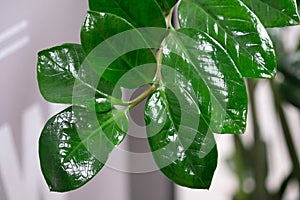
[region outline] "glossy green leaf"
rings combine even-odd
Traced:
[[[165,27],[165,22],[164,17],[161,10],[155,0],[145,0],[141,1],[131,0],[89,0],[89,6],[91,10],[102,12],[115,14],[125,19],[129,22],[136,27]]]
[[[99,78],[94,78],[91,69],[89,72],[89,67],[81,68],[83,62],[85,57],[81,45],[77,44],[63,44],[63,45],[44,50],[38,53],[37,75],[40,92],[46,100],[55,103],[73,104],[75,99],[80,105],[84,105],[89,107],[94,106],[96,101],[101,102],[100,104],[96,105],[98,111],[102,112],[111,109],[111,104],[110,100],[99,93],[96,87],[90,84],[91,79],[97,79],[97,83]],[[77,91],[84,91],[84,92],[75,96],[73,92],[76,79],[82,84],[77,84]],[[105,91],[112,86],[107,83],[102,81],[101,86]],[[83,94],[92,93],[93,98],[89,99]]]
[[[53,117],[46,123],[39,140],[39,153],[41,168],[44,176],[51,191],[56,191],[61,192],[73,190],[83,185],[96,175],[103,166],[113,148],[122,141],[126,133],[127,120],[123,120],[123,124],[116,123],[125,118],[125,111],[119,111],[120,113],[115,115],[112,111],[96,115],[94,112],[78,107],[69,107]]]
[[[132,29],[134,29],[134,26],[133,26],[124,19],[113,14],[107,13],[103,13],[92,11],[88,11],[86,15],[82,26],[81,33],[81,41],[83,49],[86,55],[87,55],[100,44],[107,39],[119,33]],[[117,48],[116,51],[118,50]]]
[[[183,87],[188,91],[194,91],[202,113],[205,119],[210,120],[209,126],[214,132],[221,133],[241,133],[245,132],[247,112],[247,96],[246,89],[243,78],[237,69],[234,63],[218,43],[206,34],[195,29],[182,29],[177,32],[171,31],[165,42],[163,49],[163,64],[175,69],[179,75],[174,76],[163,67],[162,70],[163,80],[175,83]]]
[[[93,12],[89,11],[87,14],[81,30],[81,40],[84,51],[89,55],[87,59],[92,68],[98,73],[102,73],[101,77],[108,81],[113,85],[127,72],[135,67],[145,64],[152,63],[156,63],[156,59],[151,49],[138,49],[124,54],[124,52],[132,42],[123,39],[119,42],[113,44],[109,42],[111,37],[123,32],[134,29],[133,26],[123,19],[113,14]],[[149,68],[142,74],[140,74],[140,79],[145,79],[146,82],[152,81],[155,68]],[[102,60],[103,55],[108,52],[107,57],[115,57],[115,60],[107,67],[104,60]],[[136,37],[131,39],[143,41],[136,30]],[[105,49],[98,47],[104,43],[108,46]],[[128,83],[122,87],[130,87],[130,83]]]
[[[197,120],[200,113],[197,104],[185,90],[181,90],[180,86],[167,84],[157,90],[147,101],[145,109],[145,119],[147,126],[148,141],[155,161],[160,169],[166,176],[177,184],[192,188],[209,188],[217,163],[217,148],[213,136],[208,130],[206,124]]]
[[[179,0],[156,0],[157,2],[160,6],[163,11],[168,13],[175,5],[178,1]]]
[[[218,41],[231,57],[235,63],[243,77],[252,78],[270,78],[275,76],[276,72],[276,66],[275,55],[272,43],[265,29],[255,14],[239,0],[183,0],[179,7],[179,20],[181,27],[191,27],[199,29],[205,32]]]
[[[299,16],[296,3],[295,0],[240,0],[242,1],[258,16],[265,27],[281,27],[291,25],[295,25],[299,24]]]
[[[76,77],[78,77],[78,70],[80,66],[84,59],[84,55],[80,44],[63,44],[63,45],[44,50],[38,53],[37,75],[39,86],[41,93],[45,99],[51,102],[60,103],[72,103],[72,96],[73,88]]]
[[[218,156],[217,148],[213,133],[232,133],[237,134],[245,132],[247,111],[247,95],[243,77],[252,78],[273,78],[277,70],[273,45],[263,25],[270,27],[298,24],[299,19],[294,0],[182,0],[179,7],[179,22],[182,30],[166,29],[165,14],[166,16],[179,0],[89,0],[90,11],[86,15],[81,32],[81,44],[66,44],[39,52],[38,62],[38,81],[41,92],[47,101],[73,105],[51,118],[44,127],[39,142],[39,154],[42,171],[50,190],[60,192],[73,190],[85,184],[99,172],[107,160],[110,153],[124,138],[128,129],[127,111],[148,96],[144,114],[150,147],[156,163],[163,173],[170,179],[180,185],[192,188],[209,188],[216,168]],[[299,80],[296,59],[289,68],[281,67],[286,79],[281,86],[281,91],[290,102],[297,106],[299,97],[297,84]],[[153,83],[152,87],[132,102],[121,102],[121,88],[137,88],[148,83]],[[113,105],[123,105],[126,110],[117,110]],[[295,88],[296,93],[290,92],[289,88]],[[130,37],[125,37],[122,33],[129,33]]]

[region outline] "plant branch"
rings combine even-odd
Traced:
[[[156,85],[160,82],[162,81],[162,76],[161,72],[162,64],[162,60],[163,48],[165,44],[165,37],[161,44],[161,46],[156,53],[157,65],[156,73],[154,79],[154,84],[144,92],[135,99],[131,101],[127,102],[124,103],[131,106],[129,107],[132,108],[138,104],[146,98],[156,89]],[[172,25],[173,7],[170,12],[165,18],[167,26],[167,28],[169,28],[174,29]]]
[[[270,84],[272,89],[274,100],[274,104],[279,116],[282,127],[283,133],[286,143],[294,169],[293,168],[294,173],[293,173],[296,178],[297,178],[299,186],[300,188],[300,169],[299,160],[295,146],[293,142],[293,140],[292,135],[287,122],[286,116],[283,109],[282,105],[282,101],[280,96],[275,86],[275,85],[274,81],[270,80]]]
[[[265,183],[265,179],[267,176],[267,162],[265,144],[261,138],[260,128],[259,126],[256,106],[255,97],[255,82],[252,80],[247,80],[250,107],[253,126],[254,132],[254,143],[251,149],[250,157],[252,161],[253,165],[253,172],[254,178],[256,185],[254,194],[256,198],[261,199],[265,199],[268,195],[267,188],[266,190]],[[255,161],[259,160],[259,162]]]
[[[146,91],[143,92],[143,93],[133,100],[130,101],[126,104],[129,104],[129,107],[130,109],[134,107],[148,97],[149,95],[153,93],[153,92],[156,88],[156,84],[151,85]]]
[[[165,17],[166,24],[167,26],[167,28],[174,29],[173,25],[172,24],[172,19],[173,15],[174,7],[170,10],[169,14]]]
[[[246,199],[246,194],[244,190],[244,181],[246,168],[244,160],[244,156],[246,153],[242,142],[239,136],[240,135],[234,135],[234,142],[235,148],[234,159],[236,167],[236,173],[238,177],[239,186],[237,195],[239,198],[240,199]]]
[[[162,81],[162,76],[161,71],[162,61],[163,47],[165,44],[165,40],[163,40],[160,48],[156,53],[157,65],[156,73],[154,79],[154,84],[157,84]]]
[[[282,199],[285,192],[290,181],[292,180],[293,176],[293,172],[291,172],[283,181],[277,194],[276,195],[277,199]]]
[[[254,93],[255,85],[253,81],[249,79],[246,80],[249,92],[248,93],[250,106],[253,126],[254,130],[254,140],[256,141],[260,140],[260,130],[258,122],[258,119],[256,111],[256,106],[254,96],[255,96]]]
[[[161,44],[161,47],[157,50],[156,54],[157,64],[157,68],[156,73],[154,79],[154,83],[156,84],[162,81],[161,69],[162,61],[163,48],[165,44],[165,37]],[[170,12],[165,18],[166,23],[167,27],[167,28],[174,29],[172,24],[172,20],[174,8],[172,8]]]

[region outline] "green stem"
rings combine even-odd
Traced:
[[[256,141],[260,140],[260,130],[258,122],[258,119],[256,111],[256,106],[254,96],[255,96],[254,93],[255,85],[252,80],[248,79],[247,78],[247,83],[249,92],[248,93],[250,106],[252,119],[253,123],[254,135],[254,140]]]
[[[163,48],[165,44],[165,37],[161,44],[161,46],[156,53],[157,65],[157,70],[154,79],[154,83],[157,84],[161,81],[162,81],[161,68],[162,62]],[[174,8],[172,8],[170,12],[165,18],[166,23],[167,27],[167,28],[174,29],[172,25],[172,19]]]
[[[234,159],[236,168],[236,172],[238,177],[239,185],[237,196],[239,200],[245,200],[247,199],[247,195],[244,190],[244,184],[245,170],[244,155],[246,154],[245,151],[244,147],[241,140],[240,139],[239,135],[234,135],[234,141],[236,152],[235,150]]]
[[[151,95],[156,88],[156,85],[154,84],[152,85],[145,91],[143,93],[133,100],[128,102],[129,106],[129,110],[130,109],[134,107],[145,99],[150,95]]]
[[[164,39],[161,44],[161,46],[156,53],[157,67],[153,85],[150,87],[144,92],[136,98],[134,100],[126,102],[117,102],[117,100],[115,98],[114,101],[118,104],[116,105],[129,106],[130,109],[134,107],[149,96],[149,95],[153,93],[157,86],[156,85],[160,83],[162,80],[162,76],[161,72],[162,64],[163,48],[165,44],[165,39]],[[172,25],[172,21],[173,9],[175,8],[172,8],[169,14],[165,17],[167,26],[167,28],[174,29]]]
[[[284,180],[282,183],[278,192],[276,195],[277,200],[278,199],[282,199],[285,192],[290,181],[292,180],[293,176],[293,172],[291,172]]]
[[[259,126],[256,107],[255,96],[254,91],[255,93],[255,83],[251,80],[247,79],[248,88],[249,100],[251,111],[252,120],[254,132],[254,142],[250,156],[253,170],[254,179],[256,184],[254,195],[257,199],[266,199],[268,195],[267,190],[265,186],[265,178],[267,175],[267,160],[265,156],[266,154],[265,150],[264,143],[261,138],[260,128]]]
[[[282,101],[280,96],[275,86],[274,80],[273,82],[271,79],[270,84],[272,89],[274,100],[274,104],[279,116],[280,121],[282,126],[283,133],[289,153],[291,160],[293,164],[294,170],[293,168],[294,173],[293,173],[296,178],[297,178],[299,186],[300,188],[300,167],[299,160],[296,149],[294,145],[292,135],[290,130],[288,124],[282,105]]]
[[[174,7],[170,10],[169,14],[165,17],[166,24],[167,26],[167,28],[174,29],[173,25],[172,24],[172,19],[173,15]]]
[[[156,53],[157,66],[156,73],[154,79],[154,84],[157,84],[162,81],[162,76],[161,71],[162,61],[163,47],[165,43],[165,40],[163,40],[161,46],[161,47]]]

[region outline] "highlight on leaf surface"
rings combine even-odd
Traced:
[[[181,0],[177,8],[178,0],[88,0],[90,9],[85,16],[80,33],[81,44],[67,43],[38,52],[37,75],[40,92],[47,101],[69,105],[69,107],[49,119],[41,134],[39,142],[39,153],[41,168],[50,190],[61,192],[77,189],[88,182],[101,170],[114,148],[121,143],[128,131],[127,112],[146,99],[144,116],[149,145],[155,162],[165,176],[177,184],[185,187],[206,189],[210,187],[217,164],[218,154],[215,133],[241,134],[246,130],[247,108],[247,92],[243,78],[273,78],[276,74],[276,58],[272,42],[266,30],[267,27],[277,27],[299,24],[299,17],[295,0]],[[124,100],[122,92],[126,89],[135,89],[148,84],[149,86],[141,95],[134,99]],[[291,81],[285,81],[280,88],[287,88]],[[180,28],[173,28],[178,21]],[[286,96],[296,96],[293,92]],[[287,70],[286,77],[291,75]],[[128,38],[125,33],[130,33]]]

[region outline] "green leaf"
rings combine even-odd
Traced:
[[[91,10],[102,12],[115,14],[125,19],[129,22],[136,27],[165,27],[165,20],[161,10],[155,0],[145,0],[141,1],[131,0],[89,0],[89,6]]]
[[[84,59],[84,55],[82,51],[81,45],[77,44],[63,44],[63,45],[44,50],[38,53],[37,74],[38,81],[40,90],[42,94],[45,99],[51,102],[58,103],[72,103],[72,96],[73,88],[76,77],[78,77],[78,70],[80,66]]]
[[[163,80],[168,82],[175,83],[185,88],[186,91],[195,91],[196,100],[199,104],[201,112],[206,120],[210,120],[209,127],[213,132],[222,133],[241,133],[245,132],[247,112],[247,97],[246,88],[242,77],[235,65],[228,55],[220,45],[208,35],[195,29],[182,29],[177,32],[171,31],[165,42],[163,49],[163,56],[162,63],[174,69],[179,75],[173,75],[170,70],[163,66],[162,71]]]
[[[96,87],[90,84],[92,79],[96,79],[98,82],[98,78],[94,78],[89,67],[81,67],[85,57],[81,45],[77,44],[63,44],[63,45],[44,50],[38,53],[37,76],[40,91],[44,98],[48,101],[55,103],[72,104],[76,98],[78,105],[84,105],[92,109],[96,101],[101,102],[96,105],[96,111],[103,112],[108,110],[111,108],[111,104],[110,100],[97,91],[97,84]],[[82,84],[77,84],[77,91],[84,91],[84,92],[75,96],[73,92],[76,80]],[[111,87],[109,84],[102,81],[101,84],[102,89],[106,90]],[[92,93],[93,98],[89,99],[83,95],[88,93]]]
[[[119,113],[115,114],[111,111],[96,115],[95,113],[80,107],[69,107],[53,117],[46,123],[39,140],[39,155],[42,172],[51,191],[63,192],[73,190],[83,185],[96,175],[100,171],[113,148],[122,141],[125,136],[127,129],[126,120],[120,120],[125,118],[125,111],[118,111]],[[122,121],[122,123],[116,123]]]
[[[296,3],[295,0],[240,0],[242,1],[258,16],[265,27],[280,27],[299,24],[299,16]]]
[[[103,13],[92,11],[88,11],[86,15],[82,26],[81,33],[81,41],[83,49],[86,55],[87,55],[100,44],[107,39],[119,33],[132,29],[134,29],[134,26],[133,26],[124,19],[113,14],[107,13]],[[113,50],[117,52],[118,49]]]
[[[208,130],[204,121],[199,122],[199,110],[196,103],[185,90],[181,90],[181,88],[174,83],[169,85],[165,85],[154,92],[147,102],[145,109],[145,119],[147,126],[148,141],[155,161],[160,169],[166,176],[177,184],[192,188],[209,188],[217,163],[217,150],[213,135]]]
[[[102,75],[100,76],[114,86],[122,76],[135,67],[150,63],[156,63],[156,59],[151,49],[140,49],[129,52],[126,52],[130,45],[134,46],[135,42],[119,37],[115,40],[111,38],[116,38],[119,34],[129,30],[133,30],[135,28],[125,20],[113,14],[107,13],[102,13],[89,11],[86,16],[81,31],[81,40],[83,48],[86,54],[89,54],[87,58],[90,65],[95,71],[97,73]],[[155,73],[155,68],[152,67],[140,74],[139,79],[143,79],[147,83],[151,82]],[[142,38],[138,31],[133,31],[137,33],[132,39],[145,42]],[[132,84],[128,83],[121,87],[130,88]],[[109,59],[113,59],[111,63],[105,62]],[[101,48],[101,45],[106,45],[106,48]],[[113,92],[110,90],[109,95]],[[111,43],[112,41],[116,43]]]
[[[160,6],[163,11],[168,13],[175,5],[178,1],[179,0],[156,0],[157,2]]]
[[[252,78],[270,78],[275,76],[276,72],[276,64],[275,55],[272,43],[265,29],[255,14],[239,0],[183,0],[179,7],[179,20],[181,27],[191,27],[199,29],[205,32],[218,41],[231,57],[235,63],[243,77]]]

